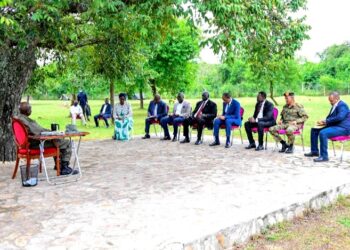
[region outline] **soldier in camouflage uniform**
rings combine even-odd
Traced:
[[[32,111],[30,103],[25,102],[21,102],[19,109],[20,113],[17,117],[23,124],[27,128],[29,135],[39,135],[45,131],[51,131],[42,127],[35,121],[30,118],[29,117]],[[63,175],[71,174],[72,170],[69,166],[69,162],[71,157],[72,150],[71,149],[71,144],[69,140],[62,139],[58,139],[54,141],[59,144],[60,152],[60,174]],[[39,140],[33,140],[29,139],[30,147],[33,148],[39,148]],[[55,147],[53,141],[47,141],[45,144],[45,148],[48,147]],[[72,174],[78,174],[77,169]]]
[[[295,102],[294,97],[294,93],[287,92],[283,95],[285,96],[286,104],[283,108],[281,115],[281,119],[278,124],[278,125],[271,127],[269,131],[276,141],[282,143],[282,149],[278,152],[283,153],[294,153],[294,145],[295,135],[292,133],[300,128],[305,122],[308,118],[308,116],[305,111],[303,106]],[[284,141],[281,137],[278,132],[280,130],[286,130],[286,135],[288,139],[288,143]]]

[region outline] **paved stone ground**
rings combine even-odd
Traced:
[[[0,249],[154,249],[164,249],[168,246],[182,246],[176,243],[187,243],[215,233],[225,228],[244,222],[298,202],[304,202],[324,191],[349,183],[350,179],[349,162],[340,163],[335,159],[328,163],[316,165],[309,159],[303,158],[301,150],[290,156],[280,154],[271,150],[260,152],[248,151],[237,141],[231,149],[226,149],[222,146],[214,148],[208,147],[209,139],[201,146],[168,142],[162,142],[157,139],[143,140],[136,138],[129,142],[99,141],[83,142],[80,153],[83,177],[79,182],[56,186],[50,186],[44,181],[32,188],[21,188],[18,175],[16,180],[10,180],[13,164],[0,166]],[[49,158],[50,170],[54,162]]]

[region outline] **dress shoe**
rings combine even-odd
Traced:
[[[167,136],[166,136],[160,140],[163,140],[161,141],[171,140],[171,138]]]
[[[147,134],[143,137],[141,138],[143,139],[150,139],[150,135],[148,134]]]
[[[260,151],[264,150],[264,146],[260,145],[257,147],[256,147],[255,151]]]
[[[281,142],[282,146],[281,150],[279,150],[279,153],[285,153],[287,149],[289,146],[286,142],[283,141]]]
[[[319,157],[317,158],[312,161],[317,162],[326,162],[330,160],[322,157]]]
[[[255,149],[256,147],[256,145],[254,144],[250,144],[246,147],[244,148],[247,149]]]
[[[319,157],[319,153],[315,153],[311,152],[309,153],[305,153],[304,156],[307,157]]]
[[[116,140],[116,136],[114,134],[112,137],[113,140]]]
[[[220,145],[220,142],[216,141],[212,142],[214,143],[209,144],[209,146],[216,146]]]
[[[286,150],[285,152],[286,154],[290,154],[294,153],[294,147],[292,143]]]
[[[176,142],[177,141],[177,137],[175,135],[172,140],[172,142]]]
[[[231,147],[231,143],[230,142],[226,142],[225,147],[226,148],[230,148]]]
[[[183,144],[184,143],[189,143],[190,142],[189,138],[186,138],[181,141],[179,142]]]
[[[197,140],[195,143],[195,145],[201,145],[203,142],[201,140]]]
[[[79,171],[78,170],[74,170],[70,167],[69,166],[69,162],[67,161],[61,161],[60,175],[71,175],[69,174],[75,175],[79,173]]]

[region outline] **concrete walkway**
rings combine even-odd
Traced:
[[[21,188],[19,175],[14,181],[10,179],[14,164],[0,165],[0,249],[141,249],[220,249],[230,247],[234,240],[244,240],[252,232],[256,232],[267,223],[276,223],[279,217],[265,217],[272,212],[287,208],[295,204],[305,204],[325,191],[332,190],[347,193],[346,184],[350,183],[349,162],[340,163],[335,159],[328,163],[314,164],[311,159],[304,158],[299,150],[293,155],[282,155],[271,150],[260,152],[248,151],[237,141],[231,149],[225,149],[223,145],[215,148],[208,146],[210,139],[206,139],[206,143],[200,146],[159,141],[159,139],[143,140],[136,138],[129,142],[101,141],[89,141],[82,144],[80,153],[83,176],[79,182],[56,186],[50,186],[44,181],[32,188]],[[240,235],[233,229],[251,221],[257,224],[248,232],[241,231]],[[294,208],[295,213],[289,214],[286,209],[280,220],[299,214]],[[49,158],[50,170],[54,162]],[[231,237],[228,232],[236,235]]]

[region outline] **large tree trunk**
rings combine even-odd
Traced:
[[[141,88],[140,88],[139,92],[140,98],[140,108],[143,109],[144,109],[144,103],[143,92]]]
[[[115,94],[113,93],[115,93],[115,89],[114,82],[113,80],[110,80],[110,102],[112,106],[112,121],[114,125],[115,118],[113,114],[114,112],[114,107],[115,103],[113,102],[115,102],[114,98]]]
[[[36,65],[35,48],[32,46],[22,50],[18,48],[10,48],[3,46],[0,49],[0,161],[11,161],[15,160],[16,154],[16,150],[13,138],[11,124],[11,116],[18,114],[18,106],[21,100],[21,96],[24,91]]]
[[[152,91],[153,96],[157,94],[156,82],[155,79],[151,79],[149,80]]]
[[[278,104],[274,97],[274,90],[273,83],[274,82],[270,81],[270,97],[274,103],[276,107],[277,105],[278,107]]]

